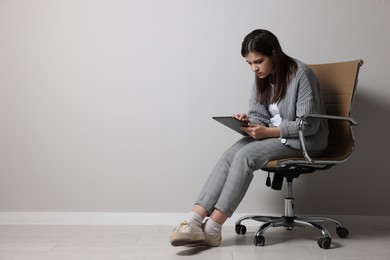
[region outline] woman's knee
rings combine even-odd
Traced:
[[[220,160],[228,163],[230,165],[236,156],[248,142],[247,140],[243,138],[238,141],[225,151],[221,156]]]
[[[243,172],[247,172],[248,168],[249,169],[252,171],[254,171],[258,169],[257,164],[256,164],[252,155],[243,149],[242,149],[236,153],[233,159],[232,164],[237,165],[239,165],[242,169]]]

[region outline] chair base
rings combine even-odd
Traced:
[[[318,230],[322,233],[322,237],[318,240],[318,244],[321,248],[325,249],[329,249],[331,245],[332,238],[330,232],[322,225],[319,223],[326,222],[331,222],[337,225],[336,232],[339,237],[345,238],[349,235],[349,231],[337,220],[335,218],[318,216],[314,217],[309,217],[299,218],[294,215],[294,199],[292,195],[292,180],[288,180],[288,194],[285,200],[285,215],[280,217],[271,216],[251,215],[245,216],[237,220],[235,224],[235,229],[236,233],[242,235],[246,233],[246,227],[240,223],[245,220],[253,220],[257,221],[264,222],[257,230],[254,238],[254,244],[257,246],[264,246],[265,242],[265,239],[263,235],[268,228],[273,227],[284,227],[290,230],[296,226],[300,226],[314,228]]]
[[[321,248],[325,249],[329,249],[331,245],[332,237],[330,233],[324,226],[319,223],[324,222],[332,222],[337,225],[336,232],[340,238],[345,238],[348,236],[349,232],[339,221],[333,218],[327,217],[303,217],[305,218],[283,216],[279,217],[272,216],[268,216],[248,215],[250,216],[245,216],[236,221],[235,226],[235,230],[237,234],[245,235],[246,231],[246,227],[240,223],[245,220],[253,220],[257,221],[264,222],[257,230],[255,234],[254,241],[255,246],[264,246],[265,242],[264,234],[268,228],[273,227],[284,227],[289,230],[292,230],[295,226],[306,227],[314,228],[318,230],[322,233],[322,237],[317,240],[318,244]]]

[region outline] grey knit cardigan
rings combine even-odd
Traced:
[[[301,149],[298,137],[298,130],[299,118],[307,114],[325,114],[325,108],[323,104],[319,82],[312,70],[305,64],[295,59],[298,66],[296,73],[288,85],[285,97],[279,101],[277,105],[279,110],[282,121],[279,126],[281,134],[280,138],[281,142],[296,149]],[[328,139],[328,124],[326,120],[322,119],[314,119],[312,118],[307,120],[303,127],[303,133],[305,137],[305,142],[307,150],[321,150],[327,147]],[[268,104],[259,104],[256,99],[256,85],[254,82],[249,103],[249,110],[248,114],[249,118],[252,123],[271,127],[270,122],[271,115],[268,110]]]

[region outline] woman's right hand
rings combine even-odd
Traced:
[[[246,122],[250,122],[248,116],[245,114],[234,114],[233,117],[239,120]]]

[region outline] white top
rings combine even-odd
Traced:
[[[270,119],[270,126],[275,126],[275,127],[279,126],[282,120],[277,104],[278,103],[273,103],[268,106],[268,109],[272,117]]]
[[[275,127],[279,126],[281,123],[282,119],[280,115],[279,109],[277,105],[277,103],[273,103],[268,106],[268,109],[271,115],[270,122],[270,127],[274,126]],[[271,84],[272,90],[272,94],[274,91],[274,84]]]

